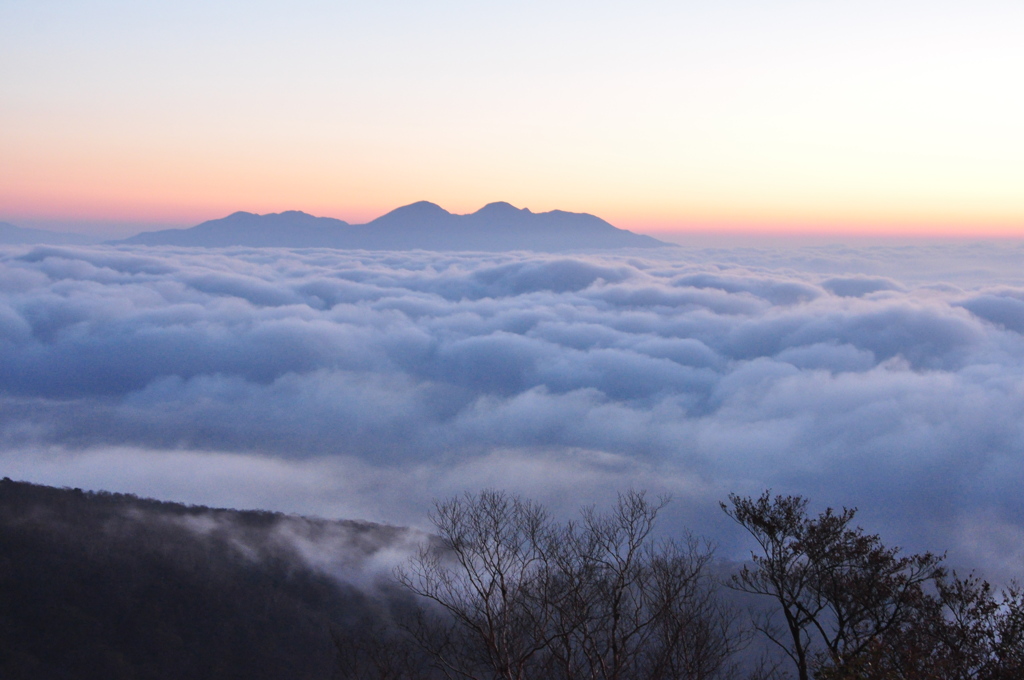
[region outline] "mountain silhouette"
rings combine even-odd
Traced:
[[[0,222],[0,245],[48,244],[53,245],[91,244],[98,243],[101,239],[87,235],[53,231],[40,229],[18,227],[10,223]]]
[[[336,247],[331,244],[343,229],[351,227],[348,223],[338,219],[317,217],[298,211],[292,211],[263,215],[239,211],[224,218],[208,221],[187,229],[171,229],[141,233],[135,236],[112,242],[130,244],[217,247],[237,246],[288,247]]]
[[[243,246],[258,247],[320,247],[377,250],[461,250],[498,251],[517,250],[556,251],[665,246],[671,245],[650,237],[619,229],[594,215],[561,211],[535,213],[504,202],[490,203],[471,215],[455,215],[433,203],[422,201],[398,208],[366,224],[354,225],[332,218],[317,217],[298,211],[262,215],[240,212],[190,228],[146,232],[112,243],[209,247]]]

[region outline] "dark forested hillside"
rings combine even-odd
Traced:
[[[205,678],[274,679],[331,678],[336,668],[336,651],[331,634],[375,617],[375,605],[359,590],[327,574],[359,573],[381,548],[397,546],[409,532],[380,525],[305,519],[273,513],[220,510],[140,499],[129,495],[44,487],[4,479],[0,484],[0,679],[157,679]],[[336,554],[320,557],[302,552],[304,545],[331,545]]]

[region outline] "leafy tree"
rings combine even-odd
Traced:
[[[847,668],[845,675],[835,674],[828,677],[887,678],[914,680],[1014,680],[1024,677],[1024,592],[1014,584],[998,593],[985,581],[973,575],[960,579],[954,574],[951,579],[937,578],[934,592],[927,596],[919,617],[901,630],[899,636],[863,655],[856,674]]]
[[[940,557],[930,553],[902,556],[897,548],[885,547],[877,535],[868,534],[851,524],[857,510],[848,508],[837,513],[830,508],[816,517],[808,517],[807,500],[798,496],[772,496],[767,491],[757,499],[729,495],[730,505],[722,504],[722,509],[754,537],[760,549],[732,580],[732,586],[741,591],[773,598],[778,606],[755,625],[794,662],[799,680],[807,680],[815,671],[819,677],[863,677],[844,675],[854,668],[860,674],[880,652],[893,647],[908,628],[912,626],[932,608],[924,586],[945,576]]]
[[[755,625],[794,662],[799,680],[815,677],[824,680],[1008,680],[1024,678],[1024,591],[1014,583],[997,594],[989,583],[973,575],[963,578],[948,573],[936,554],[900,555],[898,548],[885,547],[879,537],[852,525],[855,509],[827,510],[813,518],[807,514],[807,500],[797,496],[772,496],[767,492],[758,498],[729,496],[731,505],[722,504],[724,511],[754,536],[760,550],[752,554],[750,563],[733,576],[731,585],[739,590],[773,598],[776,606]]]

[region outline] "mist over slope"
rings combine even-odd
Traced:
[[[475,213],[463,215],[452,214],[435,204],[422,201],[392,211],[364,225],[351,225],[341,220],[313,216],[297,211],[263,215],[237,212],[225,218],[205,222],[193,228],[145,232],[118,242],[139,245],[165,245],[203,247],[241,246],[306,248],[310,247],[379,250],[490,251],[527,250],[547,252],[635,247],[648,248],[670,245],[653,238],[620,229],[593,215],[560,211],[536,213],[502,202],[489,204]]]
[[[725,558],[748,555],[743,539],[716,505],[730,493],[802,493],[819,504],[859,506],[864,523],[911,551],[950,549],[951,561],[982,567],[991,579],[1020,574],[1024,552],[1024,285],[1020,245],[1005,243],[854,248],[679,249],[575,256],[513,253],[350,252],[331,250],[48,247],[4,249],[0,260],[0,464],[8,475],[54,484],[113,489],[216,505],[262,507],[422,526],[431,499],[488,486],[517,490],[568,513],[629,486],[674,494],[665,527],[696,526],[719,542]]]
[[[337,658],[331,633],[342,635],[376,617],[381,604],[370,585],[385,566],[380,559],[385,553],[408,550],[410,533],[393,527],[354,522],[334,522],[263,512],[222,510],[151,501],[130,496],[37,486],[4,479],[0,483],[0,676],[13,680],[23,678],[240,678],[331,678]]]

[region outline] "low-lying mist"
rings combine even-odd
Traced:
[[[690,249],[658,254],[565,255],[101,247],[10,247],[0,251],[0,460],[5,475],[44,483],[123,491],[188,502],[364,519],[423,527],[431,500],[490,486],[523,493],[568,516],[629,486],[673,495],[662,529],[688,527],[718,542],[720,557],[742,559],[749,546],[717,505],[731,492],[755,495],[766,489],[809,496],[816,506],[857,506],[864,527],[909,550],[950,550],[950,562],[978,567],[995,581],[1024,573],[1024,281],[1017,266],[1024,251],[1015,244],[948,244],[910,246]]]

